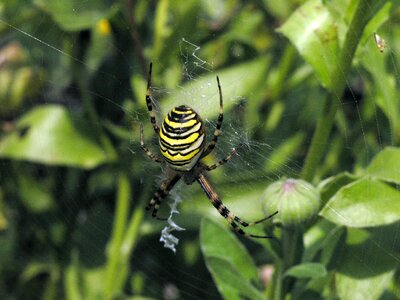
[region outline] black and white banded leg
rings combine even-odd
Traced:
[[[212,204],[225,219],[226,219],[233,229],[233,230],[242,235],[254,238],[273,238],[270,236],[264,236],[249,234],[244,231],[240,228],[238,224],[244,227],[251,226],[265,221],[271,218],[278,213],[277,211],[271,215],[268,216],[260,220],[252,222],[246,222],[237,216],[226,207],[221,200],[216,192],[214,191],[209,182],[203,174],[201,174],[196,179],[199,183],[207,195]]]
[[[144,139],[143,124],[140,124],[140,140],[141,148],[151,160],[152,160],[159,163],[164,163],[164,160],[156,156],[145,146]]]
[[[148,76],[147,82],[146,101],[147,106],[150,116],[150,120],[157,135],[159,134],[159,128],[156,122],[155,113],[153,109],[153,103],[151,91],[151,87],[152,71],[152,63],[150,63],[149,71]]]
[[[208,144],[204,151],[201,157],[205,157],[211,153],[215,147],[217,143],[219,135],[221,134],[221,129],[223,121],[223,101],[222,92],[220,84],[219,78],[217,75],[217,81],[219,93],[220,103],[220,109],[218,118],[215,131],[214,132],[212,141]]]
[[[168,195],[170,191],[173,187],[179,180],[182,176],[180,174],[176,174],[171,178],[167,179],[163,181],[158,189],[155,193],[152,199],[151,199],[146,207],[146,210],[151,210],[149,209],[153,208],[152,215],[152,217],[162,220],[165,220],[162,218],[157,217],[157,213],[163,199]]]

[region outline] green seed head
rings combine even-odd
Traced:
[[[266,214],[270,214],[278,210],[278,214],[273,218],[273,222],[288,228],[304,225],[318,213],[320,205],[320,195],[318,190],[309,183],[303,180],[291,179],[284,179],[270,184],[264,192],[262,198],[263,208]]]

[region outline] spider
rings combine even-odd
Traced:
[[[150,63],[147,84],[146,101],[152,125],[156,134],[159,138],[159,146],[163,158],[156,157],[145,145],[144,140],[143,125],[140,123],[140,141],[142,149],[150,159],[158,163],[167,165],[168,178],[163,181],[146,207],[146,211],[152,209],[152,216],[157,219],[164,220],[156,215],[162,201],[169,193],[175,184],[182,178],[186,184],[191,185],[194,181],[198,182],[208,197],[212,204],[218,211],[228,222],[232,226],[233,230],[242,235],[255,238],[272,238],[269,236],[264,236],[249,234],[238,226],[245,227],[260,223],[273,217],[278,211],[256,222],[245,222],[228,209],[223,203],[218,195],[214,190],[206,176],[207,172],[214,170],[218,167],[228,162],[236,153],[235,147],[227,157],[212,165],[208,166],[200,160],[210,154],[216,146],[221,130],[223,119],[223,100],[220,82],[218,76],[216,77],[218,86],[220,103],[219,115],[212,141],[205,147],[205,130],[203,121],[197,113],[191,108],[185,105],[181,105],[174,108],[169,112],[162,123],[161,128],[157,124],[153,108],[151,90],[152,68],[152,63]]]

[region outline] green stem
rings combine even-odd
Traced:
[[[282,296],[282,288],[283,268],[283,264],[282,260],[278,260],[280,261],[276,261],[274,265],[275,267],[274,273],[270,285],[267,290],[267,299],[277,300],[281,300]]]
[[[336,67],[332,73],[331,80],[331,87],[326,99],[319,117],[312,141],[306,157],[305,163],[300,177],[310,182],[314,178],[315,171],[323,155],[334,121],[337,110],[340,105],[340,101],[346,84],[346,79],[350,70],[353,58],[358,44],[362,36],[363,31],[366,25],[377,9],[386,2],[382,0],[373,2],[370,0],[359,0],[358,4],[346,35],[344,44],[337,62]]]
[[[59,288],[60,278],[60,271],[59,267],[54,265],[51,270],[49,278],[44,289],[44,291],[42,297],[43,300],[53,300],[57,299],[57,292]]]
[[[271,74],[271,78],[268,82],[268,90],[269,95],[264,97],[265,99],[261,102],[260,107],[261,114],[260,115],[260,123],[265,123],[270,120],[269,116],[271,112],[267,113],[266,111],[271,102],[275,102],[279,99],[284,91],[285,87],[285,80],[287,80],[289,72],[292,70],[295,60],[297,54],[296,50],[293,45],[288,44],[285,49],[283,54],[280,60],[279,65],[275,70],[275,74]],[[261,132],[266,125],[259,127],[259,132],[256,133],[256,135],[264,135],[265,133]]]
[[[120,279],[119,272],[120,267],[123,263],[121,259],[122,246],[125,233],[129,209],[129,203],[131,192],[128,178],[125,174],[121,174],[118,179],[117,198],[116,208],[111,239],[107,253],[107,264],[105,282],[105,299],[111,299],[115,291],[118,291],[119,284],[117,278]]]
[[[132,252],[137,241],[138,240],[140,227],[142,223],[144,216],[144,210],[142,206],[138,206],[133,213],[129,223],[127,231],[122,245],[123,253],[128,259],[131,252]]]
[[[293,266],[299,264],[302,256],[304,247],[303,242],[303,233],[302,229],[298,228],[292,229],[285,229],[285,227],[282,231],[282,238],[283,260],[283,264],[281,274],[281,288],[282,290],[281,295],[281,299],[285,299],[286,295],[290,292],[293,286],[294,282],[294,278],[290,277],[284,277],[285,272]]]
[[[271,88],[271,97],[273,101],[278,99],[281,95],[285,88],[285,82],[288,77],[288,75],[292,69],[296,58],[297,52],[294,46],[288,44],[285,49],[281,59],[279,65],[276,76]]]

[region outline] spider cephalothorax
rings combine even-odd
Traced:
[[[182,178],[186,184],[191,184],[196,180],[205,192],[213,205],[226,220],[227,220],[234,230],[240,234],[257,238],[270,238],[267,236],[261,236],[245,233],[239,226],[247,227],[264,221],[274,216],[277,212],[258,221],[249,223],[244,221],[231,212],[222,202],[217,193],[215,192],[205,174],[209,171],[213,170],[229,161],[236,152],[234,148],[226,158],[210,166],[204,164],[199,160],[211,153],[217,143],[221,130],[223,119],[223,100],[220,82],[217,75],[217,80],[220,102],[219,115],[212,141],[205,147],[205,142],[206,136],[203,122],[199,115],[191,108],[185,105],[181,105],[174,108],[168,113],[160,128],[157,124],[153,108],[151,94],[151,85],[152,63],[150,66],[147,86],[146,101],[150,115],[150,119],[155,132],[159,138],[159,145],[163,158],[159,158],[151,153],[144,144],[143,126],[141,124],[141,146],[145,153],[154,161],[160,163],[166,163],[169,168],[169,175],[167,179],[163,181],[146,208],[148,210],[153,209],[152,216],[157,218],[157,212],[162,200],[166,197],[175,184]]]

